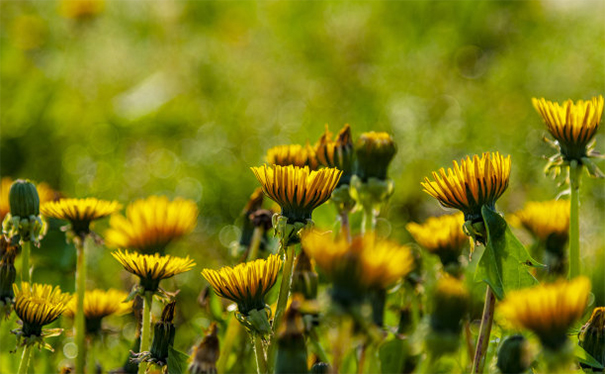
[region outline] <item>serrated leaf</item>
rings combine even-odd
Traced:
[[[186,354],[173,348],[174,347],[169,347],[169,351],[167,363],[167,368],[168,374],[181,374],[187,372],[189,356]]]
[[[513,234],[505,220],[497,213],[486,206],[482,206],[482,214],[487,233],[487,241],[485,249],[476,269],[475,276],[475,281],[483,281],[488,284],[498,299],[503,299],[507,291],[528,287],[539,283],[528,271],[528,266],[542,266],[533,259],[520,241]]]
[[[578,361],[586,365],[588,365],[594,368],[601,370],[605,369],[605,367],[592,356],[581,347],[575,343],[574,348],[574,354]]]

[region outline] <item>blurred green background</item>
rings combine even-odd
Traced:
[[[202,285],[200,270],[234,261],[227,248],[240,235],[235,222],[257,182],[249,168],[263,163],[266,149],[279,144],[317,142],[327,122],[333,132],[349,122],[355,137],[368,130],[391,132],[400,149],[389,171],[397,189],[380,225],[382,232],[405,243],[411,239],[403,227],[410,221],[421,221],[444,210],[419,187],[423,177],[465,155],[495,150],[512,155],[513,167],[510,185],[498,206],[506,214],[521,208],[526,201],[552,199],[564,189],[541,172],[552,150],[541,140],[547,130],[531,105],[531,97],[543,97],[555,101],[586,99],[605,92],[605,2],[601,1],[169,1],[107,1],[97,10],[95,2],[5,1],[0,2],[0,67],[1,175],[45,181],[68,196],[116,199],[124,203],[153,194],[187,197],[196,201],[201,211],[195,233],[172,246],[171,254],[190,255],[199,263],[195,270],[178,277],[174,285],[184,289],[186,324],[206,326],[208,322],[191,319],[197,312],[194,300]],[[604,258],[605,196],[604,182],[583,177],[581,202],[582,248],[585,258]],[[73,291],[74,252],[65,248],[62,235],[54,229],[34,254],[34,280],[62,285],[65,290]],[[106,250],[93,254],[90,287],[121,287],[116,274],[128,285],[128,278]],[[334,219],[333,207],[323,206],[314,217],[321,226],[331,229]],[[185,351],[194,343],[196,331],[178,330],[177,347]],[[602,262],[586,261],[595,276],[604,269]],[[605,140],[602,129],[597,136],[597,149],[603,151]],[[96,230],[102,234],[105,222],[99,223]]]

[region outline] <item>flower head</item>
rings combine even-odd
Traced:
[[[195,228],[198,211],[196,204],[192,201],[178,198],[173,201],[164,196],[152,196],[145,199],[138,200],[128,205],[126,209],[126,217],[119,215],[112,215],[109,222],[110,228],[105,233],[105,239],[109,246],[119,248],[126,248],[136,250],[142,253],[163,253],[166,247],[171,241],[179,238],[189,233]]]
[[[357,160],[357,167],[356,174],[363,182],[367,182],[369,178],[376,178],[380,180],[387,180],[387,171],[389,165],[398,150],[392,138],[388,133],[382,132],[373,132],[362,133],[358,139],[355,145]]]
[[[0,221],[3,221],[5,216],[10,212],[9,193],[11,187],[14,181],[9,177],[2,177],[0,184]]]
[[[433,181],[426,177],[421,184],[426,192],[438,200],[443,206],[457,209],[463,212],[466,220],[476,221],[480,219],[482,206],[485,205],[495,210],[495,203],[508,187],[511,165],[510,155],[505,158],[497,152],[492,153],[483,153],[481,157],[477,155],[461,160],[459,165],[455,160],[452,169],[448,167],[447,174],[444,168],[432,173]]]
[[[434,293],[434,300],[430,323],[431,327],[434,331],[443,332],[459,333],[461,326],[460,322],[468,310],[470,298],[470,295],[463,282],[446,274],[437,283]]]
[[[438,255],[444,266],[451,263],[457,262],[464,246],[468,239],[463,230],[464,218],[462,213],[447,215],[436,217],[431,217],[422,224],[412,222],[406,225],[406,229],[414,238],[418,244],[430,252]]]
[[[132,308],[132,301],[128,302],[123,301],[129,296],[126,292],[114,289],[107,290],[95,289],[91,291],[86,291],[84,298],[84,311],[87,333],[97,333],[101,328],[101,322],[103,318],[112,315],[121,315],[129,312]],[[77,309],[77,298],[73,297],[69,303],[65,314],[70,317],[74,317]]]
[[[586,157],[593,155],[591,152],[592,148],[590,144],[594,137],[599,127],[604,107],[604,98],[600,96],[587,101],[580,100],[575,103],[570,99],[562,104],[556,103],[542,99],[533,98],[532,101],[534,107],[542,117],[551,135],[556,139],[556,143],[562,159],[555,158],[551,159],[551,164],[547,168],[560,166],[567,162],[575,160],[581,163],[586,160]]]
[[[388,241],[376,241],[374,235],[366,235],[362,237],[357,237],[350,243],[344,238],[334,241],[327,235],[322,235],[315,232],[311,232],[303,237],[302,244],[308,254],[334,283],[333,295],[336,300],[345,304],[361,301],[367,292],[372,289],[379,290],[384,289],[393,284],[413,270],[414,262],[410,249],[406,246],[402,246]]]
[[[70,198],[47,202],[41,205],[40,210],[42,214],[47,217],[69,221],[72,225],[72,229],[75,234],[81,236],[90,233],[90,223],[95,220],[111,215],[121,209],[121,205],[116,201],[111,201],[99,200],[95,198],[89,198],[79,199]]]
[[[242,315],[246,316],[253,310],[263,310],[265,307],[265,296],[276,282],[277,278],[282,262],[278,255],[270,255],[266,260],[260,259],[253,261],[239,264],[234,267],[224,267],[219,270],[205,269],[202,272],[203,277],[208,281],[217,295],[235,302],[238,306],[238,310]]]
[[[330,133],[326,124],[325,132],[319,140],[315,147],[317,158],[320,164],[325,167],[336,168],[343,171],[343,174],[339,181],[337,186],[348,184],[353,173],[354,148],[352,139],[350,126],[347,123],[339,132],[335,140],[332,140],[332,133]]]
[[[140,286],[146,291],[157,292],[161,279],[167,279],[179,274],[190,270],[195,266],[195,262],[188,257],[184,258],[167,255],[163,256],[157,253],[152,255],[144,255],[138,253],[118,250],[111,255],[123,265],[126,270],[140,278]]]
[[[605,307],[596,307],[593,311],[591,317],[581,329],[578,335],[579,341],[579,345],[583,348],[601,364],[605,364]]]
[[[314,149],[308,144],[304,147],[297,144],[293,144],[291,145],[284,145],[273,147],[268,150],[266,159],[268,164],[273,165],[287,166],[289,165],[301,167],[307,166],[312,170],[316,170],[318,167],[318,161]]]
[[[220,352],[219,340],[217,334],[218,330],[216,322],[212,322],[200,343],[192,349],[192,354],[190,358],[189,371],[192,374],[197,374],[216,373],[216,363],[218,360]]]
[[[22,242],[31,241],[38,245],[40,239],[44,233],[44,225],[40,217],[40,199],[36,188],[34,184],[28,180],[23,180],[19,179],[10,186],[9,197],[10,213],[6,215],[5,220],[2,224],[3,233],[11,237],[18,236]]]
[[[550,238],[554,238],[563,242],[567,241],[569,229],[570,217],[570,204],[569,200],[553,200],[541,202],[528,202],[523,209],[514,214],[513,222],[517,221],[538,239],[545,242]]]
[[[19,335],[27,338],[31,336],[38,337],[42,337],[42,327],[55,321],[67,308],[67,304],[71,298],[71,295],[61,292],[59,287],[53,287],[50,285],[22,282],[19,288],[15,283],[14,285],[15,301],[14,310],[23,323],[23,325]]]
[[[78,19],[82,20],[91,18],[103,12],[105,4],[105,0],[61,0],[60,5],[60,12],[64,17],[74,19]]]
[[[326,168],[316,171],[310,171],[309,167],[284,166],[274,165],[270,167],[264,166],[251,168],[260,183],[265,194],[281,206],[283,216],[287,217],[289,223],[298,222],[306,222],[311,216],[314,209],[328,200],[340,177],[343,172],[333,168]]]
[[[590,281],[585,277],[579,277],[569,281],[560,280],[549,284],[543,284],[530,288],[510,292],[499,306],[499,313],[512,324],[517,327],[529,329],[538,335],[544,347],[555,350],[561,347],[566,341],[567,330],[582,316],[586,307],[590,290]]]

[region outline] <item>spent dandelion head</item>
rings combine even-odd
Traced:
[[[266,259],[261,259],[239,264],[234,267],[225,266],[219,270],[205,269],[202,272],[203,277],[208,281],[217,295],[232,301],[236,303],[240,314],[247,317],[252,310],[264,310],[266,306],[265,301],[266,295],[276,282],[282,262],[278,255],[271,255]]]
[[[216,322],[212,322],[200,343],[192,349],[192,354],[190,358],[189,371],[192,374],[217,373],[216,364],[218,360],[220,352],[220,346],[217,334],[218,330]]]
[[[152,196],[145,199],[140,199],[128,205],[126,209],[126,217],[117,214],[111,216],[109,221],[110,227],[105,233],[105,239],[108,246],[116,248],[127,248],[147,254],[156,252],[164,253],[166,246],[171,242],[191,232],[195,227],[198,214],[198,209],[194,201],[177,198],[171,202],[166,196]]]
[[[325,132],[318,141],[315,147],[315,151],[320,165],[330,168],[336,168],[343,171],[342,177],[340,179],[337,186],[349,184],[353,172],[354,150],[350,127],[347,123],[340,131],[333,141],[332,134],[329,130],[326,124]]]
[[[271,148],[267,151],[266,161],[269,165],[292,166],[304,167],[306,166],[315,171],[319,166],[315,151],[308,143],[304,146],[296,144],[291,145],[282,145]]]
[[[20,338],[24,338],[24,344],[30,344],[37,343],[49,349],[49,345],[44,345],[42,338],[57,335],[57,330],[45,332],[42,328],[58,319],[61,314],[66,310],[71,295],[61,292],[59,287],[53,287],[50,285],[22,282],[19,287],[14,283],[15,303],[14,308],[15,312],[22,322],[22,328],[12,331]]]
[[[284,166],[275,165],[271,166],[264,165],[260,167],[251,167],[253,172],[260,183],[264,193],[270,198],[280,205],[282,210],[281,215],[287,218],[289,223],[300,222],[304,223],[311,218],[313,210],[328,200],[340,177],[342,172],[334,168],[326,168],[316,171],[311,171],[308,167]]]
[[[411,222],[405,226],[408,231],[419,245],[431,253],[438,255],[443,265],[445,266],[451,263],[457,263],[460,255],[468,239],[462,228],[464,221],[464,217],[462,213],[447,215],[436,217],[431,217],[421,224]]]
[[[84,310],[86,329],[87,333],[92,334],[100,332],[103,318],[113,315],[121,315],[132,311],[132,301],[124,302],[128,296],[126,292],[114,289],[105,290],[99,289],[94,289],[85,293],[84,300]],[[77,298],[73,297],[69,303],[65,313],[69,317],[74,317],[77,309]]]
[[[387,180],[387,175],[388,167],[396,153],[397,149],[392,137],[387,132],[372,132],[362,133],[356,142],[355,148],[357,163],[356,174],[363,182],[367,182],[369,178],[375,178],[379,180]]]
[[[42,214],[47,217],[52,218],[69,221],[71,224],[71,229],[75,235],[82,237],[86,235],[90,232],[90,223],[95,220],[101,219],[114,213],[121,209],[121,205],[116,201],[99,200],[95,198],[85,198],[83,199],[69,198],[47,202],[41,205],[40,210]]]
[[[593,150],[595,136],[600,124],[604,106],[603,95],[587,101],[579,100],[575,102],[568,100],[562,104],[554,103],[543,98],[539,99],[533,98],[532,102],[534,107],[541,116],[551,134],[556,140],[552,145],[558,150],[557,154],[550,158],[550,161],[546,168],[547,172],[554,169],[556,177],[560,171],[561,167],[567,165],[574,160],[580,165],[584,164],[591,175],[600,177],[604,176],[588,157],[599,157],[598,153]]]
[[[474,155],[472,159],[468,157],[459,162],[453,161],[453,168],[448,168],[447,173],[444,168],[432,173],[433,179],[425,178],[421,184],[426,192],[435,198],[445,207],[454,208],[463,212],[466,221],[476,222],[481,220],[481,209],[484,205],[495,211],[495,202],[504,193],[508,186],[511,167],[511,161],[510,156],[504,157],[497,152],[492,153],[483,153],[481,157]]]
[[[174,276],[190,270],[195,266],[195,262],[188,256],[185,258],[167,255],[161,255],[157,253],[150,255],[146,255],[133,252],[119,250],[111,253],[118,262],[120,262],[127,271],[139,277],[140,281],[140,287],[145,291],[157,292],[159,289],[159,284],[161,280],[170,278]]]
[[[534,332],[539,338],[543,346],[553,351],[560,349],[567,342],[567,330],[582,316],[587,305],[590,288],[590,281],[585,277],[578,277],[568,281],[560,280],[553,283],[539,285],[535,287],[509,292],[504,300],[500,305],[498,310],[501,316],[503,317],[515,327],[528,329]]]

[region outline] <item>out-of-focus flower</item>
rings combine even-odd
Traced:
[[[132,308],[132,301],[128,302],[123,302],[129,295],[122,291],[114,289],[107,290],[95,289],[85,293],[84,302],[84,313],[87,333],[94,334],[100,332],[101,328],[102,319],[111,315],[121,315],[130,312]],[[77,300],[75,296],[69,303],[65,315],[74,318],[77,308]]]
[[[208,331],[198,346],[193,348],[193,351],[190,359],[189,372],[191,374],[217,374],[216,361],[217,363],[220,354],[219,341],[217,334],[218,329],[216,324],[214,321],[208,329]]]
[[[289,166],[289,165],[301,167],[307,166],[312,170],[316,170],[319,166],[315,151],[308,143],[305,147],[297,144],[293,144],[291,145],[283,145],[270,148],[267,152],[266,160],[269,165]]]
[[[333,168],[326,168],[316,171],[311,171],[308,167],[284,166],[276,165],[272,166],[262,165],[264,166],[251,168],[260,183],[263,190],[266,195],[280,205],[282,210],[281,215],[288,218],[288,223],[301,222],[305,223],[312,215],[313,210],[328,200],[340,177],[342,172]]]
[[[453,169],[448,167],[447,174],[444,168],[432,173],[433,181],[427,178],[421,183],[427,193],[435,198],[445,207],[458,209],[464,213],[466,221],[478,221],[481,217],[481,208],[485,205],[494,210],[496,201],[504,192],[508,186],[511,167],[511,161],[510,156],[504,157],[497,152],[492,153],[483,153],[481,157],[474,155],[472,159],[468,157],[459,162],[453,161]]]
[[[527,371],[531,365],[531,360],[532,362],[528,341],[521,334],[517,334],[508,337],[503,341],[498,351],[497,366],[500,370],[501,373],[523,373]]]
[[[13,180],[9,177],[2,177],[0,184],[0,217],[3,222],[5,217],[10,211],[9,197],[9,193],[12,183],[13,185]]]
[[[581,329],[578,335],[579,341],[579,345],[583,348],[602,365],[605,365],[605,307],[598,307],[593,310],[591,317]]]
[[[293,300],[285,313],[285,317],[277,331],[277,349],[275,373],[308,373],[307,358],[307,352],[304,333],[305,329],[302,315],[299,309],[300,307],[298,300]]]
[[[82,20],[92,18],[103,12],[105,5],[105,0],[61,0],[60,5],[60,12],[64,17],[69,18]]]
[[[392,138],[388,133],[382,132],[369,132],[362,133],[356,142],[355,146],[355,150],[357,158],[357,166],[355,174],[360,178],[362,182],[367,182],[369,178],[375,178],[379,180],[387,180],[387,175],[388,167],[397,151],[396,146]]]
[[[581,165],[586,165],[589,173],[593,176],[603,177],[604,176],[596,166],[590,161],[589,157],[600,157],[593,149],[594,144],[593,140],[599,127],[604,107],[604,98],[600,96],[587,101],[579,100],[575,102],[568,100],[562,104],[556,103],[542,99],[533,98],[532,102],[534,107],[542,117],[550,133],[557,141],[551,144],[560,152],[552,157],[546,168],[547,173],[554,168],[555,176],[560,173],[560,168],[573,160],[577,161]]]
[[[95,198],[89,198],[79,199],[70,198],[47,202],[41,205],[40,210],[43,216],[69,221],[71,224],[71,229],[75,235],[84,236],[90,232],[90,223],[95,220],[103,218],[112,214],[120,210],[122,206],[116,201],[99,200]]]
[[[303,295],[305,299],[309,300],[316,299],[318,291],[318,282],[319,284],[318,274],[314,271],[314,267],[310,259],[303,248],[300,253],[296,258],[296,262],[293,273],[291,289],[293,293],[299,293]]]
[[[119,250],[111,253],[113,257],[124,266],[124,269],[140,278],[140,285],[144,291],[149,291],[154,292],[158,291],[159,284],[161,280],[170,278],[181,273],[191,270],[195,266],[195,262],[188,256],[185,258],[167,255],[162,256],[157,253],[153,255],[145,255],[137,253]]]
[[[335,140],[332,140],[332,135],[329,131],[326,124],[325,132],[319,140],[315,147],[315,151],[319,162],[322,166],[330,168],[336,168],[342,171],[343,173],[336,187],[345,184],[349,184],[353,173],[354,149],[350,127],[347,123],[339,132]]]
[[[461,329],[461,322],[469,307],[470,295],[463,282],[451,276],[445,275],[437,282],[433,298],[434,301],[430,321],[431,328],[437,332],[451,333],[458,334]]]
[[[177,198],[173,202],[164,196],[152,196],[145,199],[138,200],[128,205],[126,209],[126,217],[119,215],[112,215],[109,222],[110,228],[105,233],[105,239],[109,247],[133,249],[146,254],[158,252],[164,253],[166,246],[171,242],[189,233],[195,228],[198,210],[194,201]]]
[[[560,280],[553,283],[539,285],[535,287],[510,292],[499,306],[499,313],[515,327],[528,329],[537,334],[543,346],[554,352],[564,346],[567,340],[567,331],[583,314],[587,304],[590,290],[590,282],[587,278],[582,276],[569,281]]]
[[[568,239],[570,218],[570,204],[569,200],[553,200],[541,202],[528,202],[522,210],[516,212],[512,217],[511,222],[514,224],[518,222],[539,240],[545,242],[551,238],[565,243]]]
[[[13,284],[15,283],[16,275],[16,270],[14,264],[15,258],[17,254],[17,247],[10,242],[10,238],[6,238],[4,235],[0,235],[0,245],[1,243],[0,252],[0,319],[3,315],[8,318],[12,309],[12,305],[14,298]]]
[[[28,51],[36,49],[40,47],[44,44],[47,32],[47,26],[43,19],[37,15],[33,14],[22,14],[15,18],[12,25],[11,35],[13,44],[18,48],[24,51]]]
[[[412,222],[406,225],[406,228],[418,244],[430,252],[439,256],[442,263],[445,266],[452,263],[458,263],[458,259],[468,239],[462,228],[464,221],[464,217],[462,213],[451,214],[437,217],[431,217],[422,224]]]

